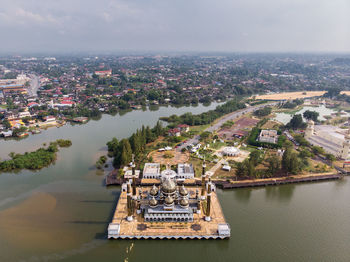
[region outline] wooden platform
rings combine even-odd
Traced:
[[[212,196],[211,221],[207,222],[204,218],[203,210],[201,208],[201,214],[194,214],[194,222],[145,222],[141,215],[133,214],[133,221],[130,222],[126,220],[127,216],[127,201],[126,192],[121,192],[119,200],[112,220],[109,227],[109,233],[108,238],[125,239],[222,239],[230,237],[218,234],[218,225],[227,225],[219,202],[216,193],[212,191]],[[113,228],[119,227],[118,235],[113,233]],[[189,190],[196,190],[196,188],[189,188]]]

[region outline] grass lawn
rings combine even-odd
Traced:
[[[202,160],[192,157],[191,156],[189,162],[192,163],[193,166],[195,171],[195,177],[201,177],[202,173]],[[206,169],[207,171],[215,165],[214,163],[206,162]]]
[[[200,133],[204,131],[202,130],[204,130],[210,126],[210,124],[206,124],[208,125],[203,125],[190,127],[190,131],[196,132]]]

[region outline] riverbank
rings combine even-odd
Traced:
[[[211,180],[218,187],[222,189],[230,189],[252,187],[274,186],[286,184],[313,182],[325,181],[330,180],[336,180],[340,179],[344,176],[339,173],[326,173],[322,174],[318,173],[319,174],[297,175],[289,176],[285,177],[281,177],[261,179],[252,179],[236,181],[218,180]],[[116,171],[111,171],[105,178],[103,183],[107,186],[119,186],[128,180],[127,179],[119,178]],[[156,179],[136,179],[136,184],[142,186],[160,185],[160,181]],[[192,179],[190,180],[185,180],[183,183],[187,186],[201,186],[201,179]]]

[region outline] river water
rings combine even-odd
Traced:
[[[0,261],[158,261],[346,261],[350,261],[350,184],[347,178],[339,181],[250,189],[223,191],[217,190],[225,216],[231,227],[231,238],[227,240],[143,240],[135,241],[106,239],[106,230],[120,192],[120,187],[105,188],[102,183],[103,176],[92,167],[100,154],[105,154],[105,144],[114,136],[121,138],[128,136],[143,124],[153,126],[159,117],[188,112],[198,113],[216,107],[214,103],[209,108],[205,106],[177,108],[161,108],[157,111],[134,111],[121,116],[104,116],[98,121],[90,121],[87,125],[53,128],[21,141],[0,141],[0,152],[4,158],[10,151],[23,152],[35,149],[41,144],[59,138],[72,139],[73,145],[69,148],[60,150],[56,164],[37,172],[24,171],[17,174],[0,174]]]
[[[325,116],[332,116],[330,115],[338,112],[338,111],[334,109],[328,108],[324,105],[319,105],[321,106],[305,106],[301,109],[300,110],[293,113],[293,114],[281,112],[282,113],[276,113],[276,117],[274,119],[284,124],[286,124],[292,119],[293,115],[298,114],[304,115],[303,114],[306,110],[318,112],[319,114],[318,120],[321,121],[326,120]],[[346,111],[341,111],[341,115],[342,117],[346,117],[350,116],[349,113],[345,112]],[[304,118],[303,117],[304,121],[308,121]]]

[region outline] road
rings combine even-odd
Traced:
[[[37,96],[37,92],[40,86],[40,81],[38,76],[31,74],[30,77],[31,78],[30,85],[28,88],[28,95],[31,96]]]
[[[245,114],[250,113],[254,111],[264,107],[278,104],[278,102],[274,102],[272,103],[264,104],[245,108],[228,114],[221,118],[214,124],[204,130],[205,131],[213,132],[219,129],[226,122],[240,117]],[[180,151],[191,144],[197,144],[199,141],[200,137],[201,136],[197,135],[192,138],[187,140],[188,141],[177,148],[177,151]]]

